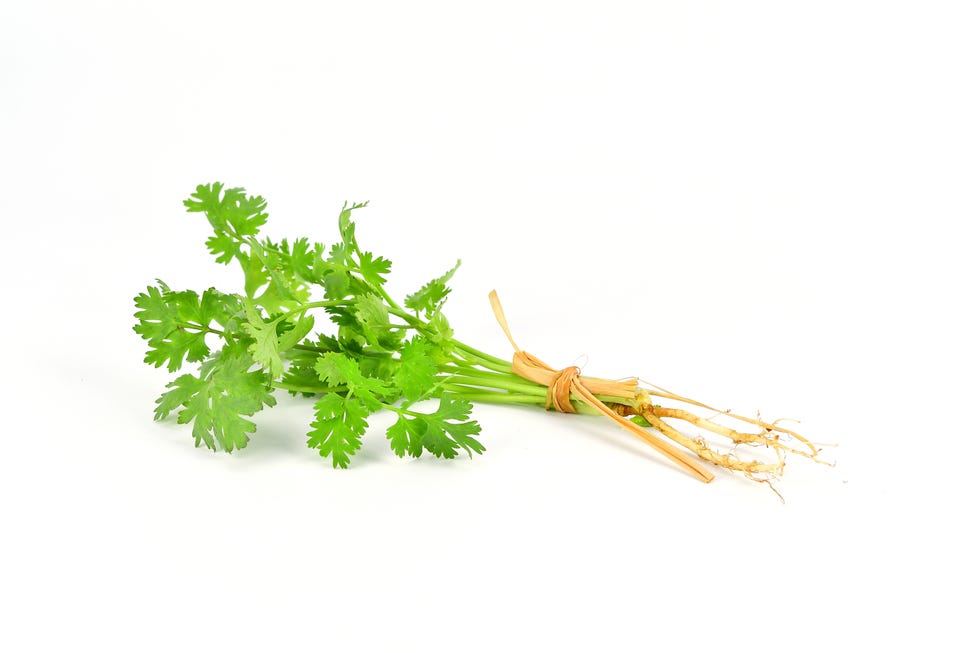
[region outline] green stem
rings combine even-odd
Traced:
[[[455,395],[473,402],[493,404],[514,405],[531,405],[545,408],[545,401],[543,397],[530,395],[523,395],[506,392],[481,392],[469,387],[447,385],[446,389],[450,391]],[[594,415],[599,413],[593,407],[586,403],[573,398],[572,402],[578,413]]]
[[[451,364],[440,365],[439,384],[442,389],[472,401],[489,403],[544,406],[548,392],[547,387],[527,380],[514,374],[511,362],[484,352],[456,339],[450,339],[454,359]],[[437,334],[424,319],[407,311],[381,286],[375,289],[387,304],[389,313],[405,321],[405,326],[393,324],[393,328],[411,328],[425,336],[433,337]],[[343,386],[336,387],[275,383],[276,387],[297,392],[312,393],[335,392],[345,390]],[[347,301],[325,300],[304,304],[277,319],[282,319],[313,308],[325,308],[347,305]],[[602,402],[629,404],[630,400],[626,398],[606,396],[596,396]],[[400,414],[415,414],[405,408],[383,404],[384,408]],[[573,399],[576,408],[585,412],[592,412],[586,403]],[[323,351],[320,347],[297,344],[297,348],[308,351]]]
[[[191,322],[178,322],[177,325],[181,328],[189,328],[204,333],[209,333],[223,336],[227,335],[225,331],[218,330]]]
[[[525,395],[517,395],[509,393],[499,392],[474,392],[471,388],[447,386],[447,389],[451,391],[455,396],[474,402],[495,404],[518,405],[532,405],[544,407],[545,403],[544,399],[541,397]]]
[[[490,370],[473,364],[464,360],[458,360],[436,366],[439,372],[451,374],[463,374],[471,376],[476,376],[494,379],[506,378],[511,379],[522,379],[511,371],[504,371]]]
[[[488,387],[512,390],[516,392],[526,392],[535,396],[546,396],[547,392],[546,387],[523,378],[511,372],[506,373],[484,370],[465,365],[455,364],[439,365],[439,371],[448,374],[447,378],[450,382],[478,387]],[[634,398],[600,394],[595,397],[605,403],[632,405]]]
[[[397,304],[383,288],[378,288],[384,299],[388,302],[389,306],[388,311],[392,314],[402,319],[413,328],[428,335],[432,335],[434,333],[427,323],[416,316],[406,311]]]
[[[408,315],[402,308],[389,294],[383,287],[377,287],[377,289],[380,293],[383,299],[387,301],[392,312],[408,322],[408,321],[403,314]]]
[[[482,366],[499,371],[506,372],[511,372],[511,363],[503,359],[487,354],[456,339],[451,339],[451,343],[458,354],[468,358],[478,360]],[[405,321],[408,325],[424,335],[436,335],[426,322],[417,316],[408,312],[397,303],[387,292],[384,288],[376,288],[389,306],[389,312]]]
[[[478,388],[495,388],[535,396],[545,397],[547,394],[547,388],[543,386],[524,381],[518,377],[519,381],[514,381],[507,379],[494,379],[486,377],[474,377],[459,374],[448,377],[448,383],[455,385],[459,385],[472,386]]]
[[[477,356],[457,348],[454,352],[459,359],[464,362],[467,366],[478,365],[489,370],[504,373],[512,373],[512,367],[510,363],[500,363]]]
[[[292,348],[297,350],[304,351],[319,353],[326,353],[330,351],[329,349],[312,345],[297,344]]]
[[[509,370],[511,366],[510,362],[505,360],[485,353],[453,338],[452,343],[456,349],[466,353],[473,357],[492,363],[497,366],[504,366]]]
[[[313,308],[325,308],[342,306],[346,306],[350,304],[350,302],[345,300],[322,300],[303,304],[296,308],[280,316],[273,321],[274,324],[290,316],[301,313]]]
[[[336,353],[336,350],[314,345],[297,344],[291,349],[319,353]],[[391,358],[391,352],[384,351],[364,350],[360,350],[357,355],[375,358]]]
[[[331,386],[307,385],[288,383],[279,381],[275,381],[271,384],[277,388],[293,392],[312,394],[324,394],[340,392],[348,390],[346,386]]]

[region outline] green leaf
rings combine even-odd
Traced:
[[[346,385],[350,382],[357,384],[362,378],[356,361],[348,356],[340,353],[328,352],[321,355],[315,365],[320,380],[332,385]]]
[[[269,284],[270,278],[263,260],[256,252],[252,251],[248,257],[242,263],[243,270],[245,277],[244,287],[246,295],[250,298],[255,298],[257,291]]]
[[[321,243],[313,243],[311,250],[309,241],[305,238],[301,238],[294,241],[291,251],[286,239],[279,245],[279,249],[288,259],[292,275],[299,280],[325,286],[329,286],[327,298],[341,298],[344,292],[336,293],[346,287],[347,267],[341,261],[339,265],[324,258],[325,246]]]
[[[453,439],[447,436],[444,430],[435,426],[429,420],[425,420],[426,426],[426,430],[422,437],[422,444],[424,448],[438,458],[452,459],[458,455],[458,446]]]
[[[404,306],[418,313],[423,311],[428,319],[439,310],[445,302],[450,290],[447,284],[461,264],[461,260],[457,260],[456,265],[441,276],[426,283],[422,288],[406,297]]]
[[[432,390],[435,383],[437,371],[436,363],[429,354],[429,345],[422,337],[416,336],[401,349],[399,363],[394,375],[394,382],[405,398],[410,402],[414,401],[422,397]]]
[[[328,336],[324,334],[319,334],[316,346],[327,352],[345,353],[358,360],[363,354],[363,347],[359,342],[334,336]]]
[[[468,419],[473,408],[472,403],[467,400],[447,394],[443,394],[440,399],[440,405],[438,410],[432,414],[432,418],[442,421],[448,421],[453,420],[460,421]],[[478,428],[475,432],[479,432]]]
[[[245,312],[247,319],[247,323],[243,325],[245,331],[255,340],[248,347],[248,351],[256,363],[269,370],[274,379],[281,377],[284,371],[284,366],[279,354],[278,337],[276,329],[276,321],[267,323],[259,315],[251,301],[245,300]]]
[[[318,283],[319,279],[315,273],[315,268],[317,264],[317,257],[315,249],[311,250],[308,239],[304,237],[294,241],[291,252],[288,243],[284,238],[279,249],[287,254],[289,260],[292,273],[297,277],[305,281],[313,283]]]
[[[429,326],[433,333],[430,337],[433,347],[431,353],[432,358],[438,363],[444,363],[451,360],[453,351],[455,350],[455,344],[453,340],[454,332],[447,319],[439,309],[429,319]]]
[[[191,374],[183,374],[166,386],[172,390],[163,393],[156,401],[157,407],[154,412],[154,418],[159,421],[163,420],[176,410],[187,403],[200,389],[199,379]]]
[[[267,240],[252,249],[247,266],[243,262],[243,268],[246,274],[246,291],[256,304],[263,307],[270,315],[295,309],[301,304],[309,300],[309,290],[305,281],[294,273],[287,243],[283,252],[276,243]],[[257,291],[266,283],[265,288],[261,295],[256,296]]]
[[[477,440],[471,436],[479,434],[481,429],[478,423],[474,421],[469,421],[460,423],[446,422],[442,422],[442,428],[449,437],[465,451],[471,459],[474,453],[481,454],[485,451],[485,447]]]
[[[183,405],[178,415],[178,424],[192,423],[196,447],[202,444],[213,450],[219,448],[228,452],[245,447],[248,441],[248,434],[254,432],[255,424],[243,417],[253,415],[265,406],[273,406],[276,402],[269,389],[267,375],[260,371],[249,372],[252,359],[229,347],[230,354],[224,351],[205,368],[198,377],[188,374],[182,375],[166,386],[173,389],[158,400],[157,419],[163,419],[172,411]]]
[[[279,336],[278,347],[279,352],[285,352],[296,346],[301,340],[307,336],[312,329],[315,323],[314,317],[310,315],[304,315],[294,323],[284,322],[291,327]]]
[[[351,277],[349,272],[345,270],[338,271],[332,270],[325,273],[322,279],[321,284],[324,290],[324,299],[328,300],[335,299],[341,299],[345,297],[350,293],[351,283]]]
[[[321,385],[315,366],[316,362],[320,358],[320,353],[314,350],[300,349],[293,349],[288,352],[289,356],[289,366],[282,378],[282,382],[288,385],[303,387],[315,387]],[[308,339],[302,343],[309,347],[321,346],[326,337],[321,335],[318,343]],[[313,396],[313,392],[301,393],[305,396]],[[298,394],[293,391],[288,391],[292,394]]]
[[[240,249],[244,238],[258,234],[261,226],[265,224],[268,216],[265,212],[268,203],[260,196],[247,196],[242,188],[234,188],[224,189],[223,183],[201,184],[184,204],[188,212],[204,212],[216,233],[206,242],[209,248],[220,263],[228,263],[234,258],[242,259],[246,258]]]
[[[308,446],[319,450],[321,456],[330,457],[334,468],[348,468],[351,457],[361,448],[361,438],[368,427],[367,418],[369,411],[360,400],[352,396],[344,397],[331,393],[323,396],[315,405],[315,419],[311,424],[311,430],[308,434]]]
[[[372,352],[371,355],[363,355],[357,359],[360,371],[366,377],[372,377],[380,380],[386,383],[388,391],[384,397],[393,401],[397,399],[401,396],[400,392],[394,384],[394,375],[397,370],[398,363],[389,353],[376,353]]]
[[[369,343],[386,348],[391,348],[383,345],[392,345],[391,325],[388,310],[381,298],[374,294],[358,295],[354,301],[354,309],[353,314],[360,328],[360,332]],[[396,344],[399,336],[396,336]]]
[[[359,269],[365,280],[379,288],[384,285],[386,281],[384,275],[390,274],[391,265],[390,261],[381,257],[375,257],[369,252],[365,252],[359,256]]]
[[[433,339],[437,344],[448,343],[453,339],[454,332],[445,316],[441,311],[438,311],[430,317],[429,325],[435,333]]]
[[[368,202],[358,203],[356,202],[348,207],[346,201],[339,216],[339,227],[343,243],[353,248],[356,248],[356,242],[354,234],[354,223],[352,220],[352,211],[368,206]]]
[[[472,457],[473,453],[481,454],[486,448],[471,436],[479,434],[481,429],[476,421],[467,421],[472,410],[472,405],[469,401],[446,394],[441,397],[439,409],[435,413],[424,417],[427,427],[423,440],[423,446],[438,457],[452,458],[456,456],[460,447]]]
[[[399,457],[403,457],[406,453],[417,458],[421,456],[423,449],[422,439],[427,428],[425,420],[419,419],[411,419],[399,414],[398,420],[386,430],[386,436],[389,440],[391,448]]]
[[[149,286],[146,293],[142,293],[134,298],[137,322],[133,329],[148,342],[148,348],[144,361],[156,367],[166,365],[171,372],[178,370],[185,360],[189,362],[201,361],[210,354],[210,349],[205,340],[206,332],[212,322],[227,326],[239,308],[238,300],[232,296],[210,289],[200,296],[194,291],[173,292],[163,281],[158,281],[158,287]]]
[[[388,330],[390,326],[389,314],[387,308],[380,297],[372,294],[358,296],[354,301],[354,314],[357,320],[366,330],[370,331],[383,332]]]
[[[233,233],[242,236],[257,235],[260,228],[264,224],[269,216],[265,212],[268,203],[260,196],[247,196],[243,188],[231,188],[224,190],[223,183],[201,184],[184,204],[189,212],[205,212],[209,221],[216,231]]]
[[[372,412],[382,407],[382,400],[387,394],[390,388],[385,382],[377,378],[365,377],[361,372],[357,361],[342,353],[327,352],[321,355],[315,365],[315,369],[321,381],[333,386],[344,385],[362,401],[365,406]]]
[[[480,428],[478,423],[468,419],[473,406],[468,401],[447,395],[442,395],[438,410],[430,414],[417,414],[413,417],[409,417],[407,412],[400,414],[398,419],[386,432],[394,453],[402,457],[406,452],[415,457],[420,456],[423,448],[439,458],[455,458],[463,449],[470,456],[484,452],[486,448],[472,436],[479,434]]]
[[[344,242],[333,244],[330,249],[328,261],[337,266],[346,266],[348,262],[349,250],[348,244]]]
[[[330,260],[336,263],[344,265],[353,263],[353,255],[358,251],[358,247],[355,236],[355,226],[351,216],[353,211],[367,206],[367,202],[361,203],[355,203],[349,207],[346,201],[338,219],[341,238],[341,242],[336,244],[331,248],[330,255]]]
[[[324,290],[324,299],[343,299],[349,292],[351,284],[350,276],[342,246],[334,245],[329,258],[323,257],[326,249],[322,243],[314,243],[313,260],[309,273],[312,281],[322,286]]]
[[[232,260],[237,258],[240,260],[244,258],[242,251],[242,246],[240,242],[227,233],[223,232],[214,234],[207,239],[205,244],[210,252],[215,256],[218,263],[227,264]]]
[[[363,351],[356,342],[345,340],[319,333],[315,341],[308,339],[302,343],[311,349],[292,349],[288,352],[289,358],[289,367],[282,379],[283,383],[303,387],[322,386],[320,375],[315,368],[323,352],[343,353],[357,361],[362,375],[366,377],[371,376],[383,379],[386,377],[379,373],[381,365],[393,365],[394,361],[388,357],[363,356]],[[313,393],[300,393],[311,397]],[[373,361],[378,361],[377,366]]]
[[[140,322],[133,329],[146,339],[160,338],[164,337],[177,328],[178,313],[176,304],[163,296],[173,294],[164,282],[158,280],[159,287],[147,286],[147,293],[142,293],[133,299],[138,310],[135,316]]]
[[[266,323],[259,314],[250,300],[245,299],[244,303],[247,320],[243,330],[255,340],[248,347],[248,351],[255,362],[268,369],[273,379],[279,379],[284,373],[282,353],[291,349],[308,334],[314,325],[314,316],[304,316],[294,323],[286,321],[283,316]]]
[[[209,288],[202,294],[199,305],[199,310],[195,317],[200,324],[208,326],[213,322],[222,327],[233,329],[242,308],[241,300],[236,296],[220,292],[213,288]]]

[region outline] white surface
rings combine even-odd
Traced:
[[[6,650],[682,650],[825,650],[900,643],[931,650],[966,650],[977,571],[974,522],[978,321],[976,315],[979,122],[977,12],[972,3],[605,2],[599,3],[138,3],[5,3],[0,10],[0,167],[4,211],[3,432],[0,647]],[[349,471],[333,471],[304,446],[309,406],[289,400],[263,414],[250,448],[231,457],[194,449],[187,429],[151,422],[151,408],[169,375],[141,364],[142,344],[131,330],[131,297],[157,276],[178,287],[237,289],[236,270],[213,265],[203,246],[207,226],[179,205],[196,184],[213,179],[245,187],[270,199],[270,234],[332,239],[335,214],[344,199],[373,202],[360,217],[361,241],[395,261],[392,285],[400,295],[462,258],[448,312],[460,338],[505,356],[508,350],[485,301],[488,289],[499,289],[519,343],[556,366],[583,361],[592,375],[638,375],[735,410],[799,417],[806,434],[840,443],[833,470],[793,460],[781,485],[785,506],[764,488],[725,473],[712,485],[698,484],[601,421],[478,406],[488,452],[474,461],[400,461],[386,451],[381,417]]]

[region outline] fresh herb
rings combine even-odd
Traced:
[[[145,363],[176,372],[187,364],[199,364],[197,371],[176,377],[157,401],[156,420],[176,412],[178,423],[191,425],[195,444],[229,452],[245,447],[257,426],[249,419],[262,409],[276,405],[275,389],[314,400],[307,443],[336,467],[347,468],[361,446],[372,414],[387,410],[397,417],[385,434],[395,455],[421,457],[425,451],[442,459],[483,453],[479,425],[471,416],[474,402],[522,405],[608,415],[706,481],[713,475],[646,430],[650,426],[706,461],[763,480],[782,471],[784,451],[815,458],[818,451],[800,436],[774,423],[733,416],[758,428],[759,432],[743,433],[687,411],[651,403],[652,395],[713,410],[704,405],[657,388],[641,388],[635,381],[617,382],[581,378],[573,367],[557,372],[521,350],[510,362],[458,341],[443,310],[458,263],[399,302],[386,290],[392,262],[360,246],[353,217],[367,203],[345,205],[339,215],[339,240],[330,246],[304,238],[276,242],[260,235],[268,217],[264,198],[215,183],[199,186],[184,204],[189,212],[204,214],[214,231],[205,244],[220,264],[239,263],[244,276],[242,292],[173,290],[161,280],[136,297],[136,331],[148,344]],[[678,419],[739,444],[763,445],[777,452],[777,460],[766,463],[718,453],[701,438],[689,437],[667,424],[664,419]],[[786,443],[795,437],[805,449],[793,449]],[[314,333],[329,320],[330,333]],[[507,329],[502,312],[494,299],[499,321]]]

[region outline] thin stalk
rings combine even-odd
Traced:
[[[511,365],[509,361],[487,354],[477,349],[455,339],[452,339],[455,348],[472,356],[494,364],[498,366],[505,366],[509,369]]]
[[[514,389],[519,385],[523,388],[528,388],[530,392],[536,396],[547,393],[546,387],[527,380],[511,372],[504,373],[477,369],[471,367],[456,364],[439,366],[439,371],[452,375],[450,380],[455,381],[461,377],[471,377],[465,381],[457,381],[468,385],[501,388]],[[631,406],[636,398],[601,394],[596,394],[596,398],[607,404],[616,404]]]
[[[288,391],[311,394],[323,394],[343,392],[349,389],[345,386],[328,386],[295,384],[278,381],[273,381],[271,386]]]
[[[448,377],[448,383],[455,385],[460,385],[473,386],[483,388],[496,388],[530,395],[543,397],[547,396],[547,388],[543,386],[526,382],[522,380],[521,382],[504,379],[480,378],[472,377],[460,374],[455,374]]]
[[[312,308],[326,308],[350,305],[350,302],[346,300],[322,300],[303,304],[296,308],[278,317],[275,321],[278,321],[298,313],[304,312]]]
[[[186,328],[198,331],[202,333],[209,333],[223,336],[227,335],[225,331],[218,330],[192,322],[178,322],[177,324],[179,328]]]
[[[447,389],[451,391],[456,396],[473,402],[493,404],[522,405],[532,405],[544,407],[545,403],[543,398],[533,396],[515,395],[510,393],[498,392],[474,392],[470,388],[447,386]]]
[[[479,368],[462,361],[437,366],[439,372],[450,374],[460,374],[474,377],[500,380],[507,379],[523,383],[529,383],[529,381],[517,375],[511,371],[498,371]]]
[[[336,353],[336,350],[312,345],[299,344],[291,348],[297,350],[320,353]],[[358,356],[363,356],[377,358],[391,358],[391,352],[366,350],[362,350],[357,353]]]
[[[455,353],[458,357],[469,365],[478,365],[487,369],[504,373],[512,373],[512,367],[510,363],[504,362],[499,363],[476,355],[471,354],[458,348]]]

